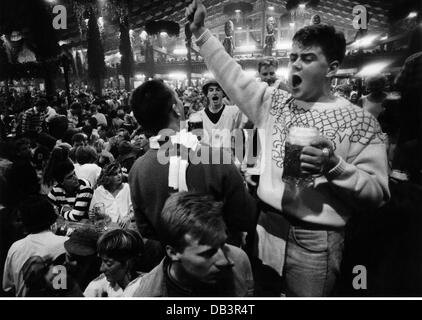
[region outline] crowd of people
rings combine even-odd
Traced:
[[[373,288],[367,295],[422,294],[421,256],[414,243],[422,243],[416,226],[422,226],[417,214],[421,195],[421,162],[409,153],[420,145],[420,123],[412,122],[411,134],[404,135],[400,129],[408,118],[400,115],[402,99],[385,91],[385,79],[379,75],[366,80],[366,94],[333,92],[331,82],[345,55],[345,37],[331,26],[315,25],[305,27],[294,34],[288,82],[277,79],[277,61],[265,58],[258,64],[259,82],[244,71],[204,26],[206,11],[200,1],[194,1],[185,11],[192,18],[190,26],[207,67],[215,76],[200,88],[175,89],[157,79],[147,81],[132,91],[109,89],[100,94],[84,89],[73,89],[70,99],[61,92],[49,97],[36,90],[22,94],[14,92],[2,98],[0,149],[0,273],[2,277],[1,296],[36,297],[166,297],[319,296],[350,295],[352,268],[363,260],[374,275],[370,280]],[[286,146],[295,142],[289,130],[293,128],[316,128],[319,134],[302,147],[298,161],[298,183],[286,177],[291,161]],[[408,79],[420,56],[406,62],[397,85],[403,97]],[[398,257],[405,257],[400,280],[384,287],[382,281],[395,274],[394,264]],[[77,225],[76,229],[57,228],[58,222]],[[402,230],[392,235],[396,223]],[[103,221],[102,229],[97,228],[97,221]],[[375,236],[370,228],[379,228]],[[388,246],[382,241],[389,236]],[[404,211],[407,217],[399,219]]]

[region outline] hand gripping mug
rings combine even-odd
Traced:
[[[310,145],[313,140],[319,136],[319,130],[314,127],[304,127],[292,126],[289,130],[286,141],[285,146],[284,167],[282,179],[284,182],[293,184],[297,186],[311,186],[314,180],[312,176],[302,173],[301,168],[301,163],[300,158],[303,147]]]

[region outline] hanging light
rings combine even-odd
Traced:
[[[379,74],[382,71],[391,63],[389,62],[384,62],[378,62],[367,65],[362,68],[361,71],[358,72],[357,76],[364,77],[368,77]]]
[[[173,54],[178,55],[186,55],[188,52],[186,48],[176,48],[175,50],[174,48]]]
[[[379,35],[369,35],[355,41],[352,45],[352,46],[357,47],[368,47],[372,45],[375,40],[378,36]]]
[[[417,17],[418,13],[417,15],[417,12],[410,12],[408,16],[406,17],[410,19]]]
[[[276,49],[279,50],[290,50],[292,47],[292,41],[290,40],[285,40],[283,41],[282,41],[276,44]]]

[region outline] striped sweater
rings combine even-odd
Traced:
[[[25,112],[23,116],[22,123],[22,133],[27,133],[25,132],[32,131],[41,132],[42,130],[42,126],[47,116],[47,112],[40,113],[37,111],[35,107],[27,110]]]
[[[79,179],[80,186],[75,194],[67,194],[63,187],[59,184],[53,187],[48,196],[48,197],[53,204],[58,210],[61,215],[67,220],[74,221],[78,221],[88,218],[88,213],[91,200],[93,195],[93,191],[88,181],[83,179]],[[66,205],[71,207],[71,209],[65,207]]]

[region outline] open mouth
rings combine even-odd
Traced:
[[[216,97],[214,97],[211,99],[216,102],[220,99],[219,98],[215,96]]]
[[[293,88],[297,88],[301,83],[302,81],[301,77],[297,75],[293,75],[292,78],[292,86]]]

